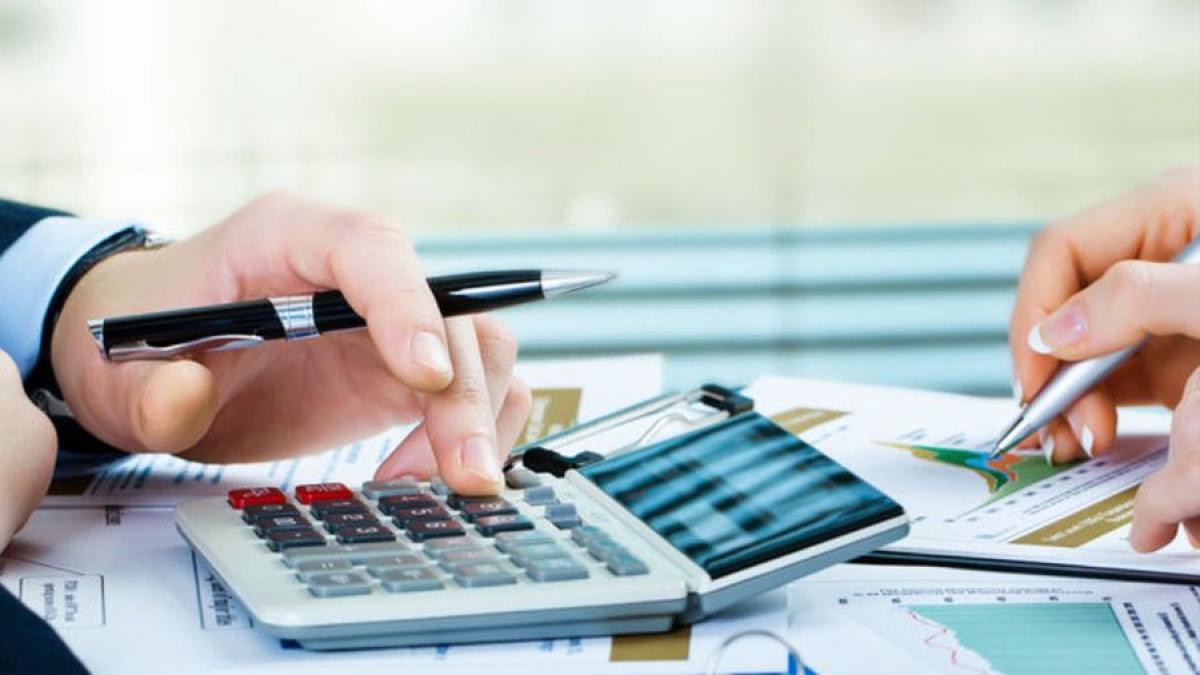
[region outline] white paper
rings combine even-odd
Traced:
[[[297,484],[337,481],[354,486],[370,479],[375,469],[406,435],[411,427],[404,427],[318,454],[276,461],[234,465],[203,464],[161,454],[138,454],[103,468],[80,494],[48,496],[42,506],[117,505],[172,506],[191,499],[224,494],[231,489],[258,486],[277,486],[287,492]],[[520,362],[515,372],[534,388],[581,388],[578,419],[582,421],[661,393],[662,357],[655,354],[586,359]]]
[[[1120,438],[1115,449],[1094,460],[1053,467],[1047,464],[1040,450],[1011,452],[994,461],[983,452],[1017,412],[1012,402],[920,391],[783,378],[762,378],[746,389],[760,411],[788,426],[788,420],[797,421],[800,436],[902,504],[912,519],[912,534],[890,548],[909,551],[943,551],[993,557],[1066,561],[1090,565],[1200,573],[1200,563],[1182,535],[1166,551],[1147,556],[1133,553],[1127,542],[1133,494],[1143,479],[1164,464],[1168,415],[1122,410]]]

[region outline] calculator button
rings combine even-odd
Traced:
[[[332,573],[313,575],[307,582],[311,593],[318,597],[332,597],[368,594],[370,590],[370,581],[357,572],[336,572]]]
[[[323,520],[334,514],[347,513],[369,513],[367,507],[360,501],[356,499],[339,499],[337,500],[320,501],[313,504],[311,508],[311,512],[314,517]]]
[[[581,526],[582,522],[574,505],[569,503],[546,504],[545,511],[545,518],[560,529],[573,529]]]
[[[439,477],[435,476],[431,478],[429,483],[431,491],[436,495],[443,496],[450,494],[450,489]]]
[[[347,544],[390,541],[395,540],[395,534],[389,529],[379,524],[373,525],[347,525],[337,528],[334,532],[339,543]]]
[[[264,537],[273,532],[289,530],[299,530],[312,529],[311,523],[306,519],[300,516],[286,515],[282,516],[266,516],[258,519],[255,523],[255,532],[259,537]]]
[[[321,483],[317,484],[298,485],[295,490],[296,499],[303,504],[310,504],[321,501],[350,499],[353,495],[352,491],[342,483]]]
[[[586,548],[591,555],[598,560],[606,560],[608,556],[619,553],[625,552],[625,548],[613,540],[601,540],[597,539],[588,543]]]
[[[514,506],[505,500],[501,499],[490,499],[492,500],[467,502],[463,504],[461,510],[467,519],[473,521],[485,516],[509,514],[516,514],[518,511]]]
[[[484,516],[475,519],[476,528],[482,534],[489,537],[501,532],[504,532],[533,529],[534,525],[530,519],[522,515],[511,514],[507,515]]]
[[[297,547],[324,546],[326,542],[324,536],[312,529],[286,530],[267,533],[266,538],[267,545],[271,550],[276,551]]]
[[[343,560],[327,560],[325,561],[309,561],[297,564],[295,569],[298,577],[303,581],[309,581],[311,577],[320,574],[339,572],[348,572],[353,570],[353,567],[349,561]]]
[[[516,578],[495,563],[482,563],[480,564],[469,564],[460,566],[455,570],[454,578],[457,583],[465,587],[478,587],[516,584]]]
[[[522,467],[514,467],[505,471],[505,482],[508,487],[514,489],[524,489],[533,488],[541,485],[541,478],[534,472]]]
[[[551,558],[567,557],[566,551],[556,544],[552,543],[541,543],[543,544],[522,545],[516,546],[511,549],[510,554],[513,562],[519,566],[524,567],[528,566],[532,561]]]
[[[288,515],[301,516],[300,512],[294,505],[285,503],[278,503],[274,504],[269,504],[249,505],[244,508],[242,516],[243,521],[252,525],[256,522],[258,518],[266,516],[281,516]]]
[[[420,507],[422,508],[400,509],[393,512],[393,521],[398,527],[405,528],[410,524],[415,522],[445,520],[452,520],[451,513],[440,507]]]
[[[420,486],[417,480],[409,475],[398,479],[383,481],[368,481],[362,485],[362,494],[371,499],[377,499],[385,496],[415,494],[420,493]]]
[[[429,541],[424,544],[424,550],[425,554],[435,559],[448,552],[457,550],[474,549],[478,548],[472,540],[464,537],[458,538],[434,539]]]
[[[531,487],[525,491],[525,501],[531,505],[542,505],[553,504],[557,502],[556,494],[553,487],[549,486]]]
[[[525,530],[527,531],[507,532],[495,535],[495,544],[496,548],[503,552],[511,552],[516,546],[551,543],[555,540],[554,538],[544,532],[533,530]]]
[[[583,566],[568,558],[558,557],[531,561],[526,570],[526,574],[535,582],[547,582],[583,579],[588,577],[588,572]]]
[[[490,551],[482,549],[470,549],[447,552],[440,556],[439,564],[446,570],[453,573],[457,568],[465,564],[493,563],[497,561],[495,554]]]
[[[326,529],[331,532],[335,532],[340,527],[350,525],[380,525],[379,521],[370,513],[362,512],[353,512],[351,513],[336,513],[328,515],[324,519]]]
[[[447,505],[455,509],[461,509],[465,504],[473,502],[488,501],[495,499],[495,497],[481,496],[474,496],[462,495],[454,493],[449,493],[446,498]]]
[[[384,571],[379,576],[382,586],[390,592],[409,592],[433,590],[442,588],[443,584],[439,577],[433,570],[426,568],[398,568]]]
[[[464,536],[465,532],[462,525],[456,521],[449,520],[445,521],[424,521],[411,523],[406,530],[407,535],[415,541],[420,542],[435,538]]]
[[[608,556],[605,561],[608,568],[615,576],[634,576],[648,573],[648,568],[644,562],[627,551],[621,551]]]
[[[256,487],[258,488],[236,489],[228,492],[228,502],[233,508],[242,509],[248,506],[270,504],[285,504],[287,499],[285,494],[277,488],[269,487]]]
[[[404,568],[425,567],[426,563],[424,559],[415,554],[406,553],[399,555],[368,560],[366,567],[369,574],[376,577],[389,570]]]
[[[298,550],[291,550],[283,552],[283,560],[286,565],[294,568],[299,564],[309,561],[346,560],[354,564],[364,564],[372,559],[398,555],[410,551],[409,547],[402,543],[394,541],[390,542],[340,545],[335,545],[320,549]]]
[[[609,540],[611,539],[605,531],[598,527],[594,526],[585,525],[572,529],[571,534],[572,540],[576,543],[585,547],[592,541],[598,539]]]
[[[420,508],[433,508],[438,506],[437,500],[430,495],[426,494],[408,494],[404,495],[396,495],[386,496],[379,499],[378,503],[380,510],[386,514],[391,515],[396,511],[403,509]]]

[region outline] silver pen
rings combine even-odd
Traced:
[[[1059,416],[1072,404],[1104,379],[1145,345],[1149,336],[1137,344],[1110,354],[1068,364],[1060,368],[1052,378],[1025,407],[1000,438],[989,454],[989,458],[998,456],[1017,446],[1023,440]],[[1171,262],[1184,264],[1200,264],[1200,237],[1187,245]]]

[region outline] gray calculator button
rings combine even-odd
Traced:
[[[528,566],[533,561],[550,558],[566,557],[566,551],[554,543],[533,544],[518,545],[511,548],[510,553],[513,562],[522,567]]]
[[[626,551],[622,551],[609,555],[605,560],[606,564],[609,570],[616,576],[634,576],[648,573],[648,567],[643,561]]]
[[[503,552],[510,552],[514,547],[523,545],[551,543],[555,539],[544,532],[536,530],[528,530],[523,531],[500,533],[495,536],[495,544],[496,548]]]
[[[382,586],[390,592],[409,592],[435,590],[443,587],[443,583],[435,572],[428,568],[399,568],[383,571],[379,576]]]
[[[588,577],[588,572],[583,566],[566,557],[558,557],[532,561],[525,570],[527,574],[534,582],[545,582],[583,579]]]
[[[517,583],[515,577],[495,563],[483,563],[462,565],[456,568],[454,576],[456,582],[465,587],[478,587],[504,585]]]
[[[367,570],[369,574],[376,577],[380,577],[383,572],[394,569],[418,567],[424,567],[426,564],[423,558],[415,554],[408,553],[384,558],[373,558],[367,561]]]
[[[587,546],[592,540],[601,539],[607,540],[611,538],[603,529],[595,526],[585,525],[572,529],[571,536],[573,541],[582,546]]]
[[[514,489],[524,489],[533,488],[541,485],[541,479],[536,473],[523,467],[513,467],[505,472],[505,482],[508,487]]]
[[[560,529],[572,529],[581,526],[582,522],[577,512],[575,505],[570,503],[552,503],[545,506],[545,517],[553,524]]]
[[[303,581],[309,581],[314,575],[338,572],[348,572],[353,570],[352,564],[346,560],[325,560],[323,561],[307,561],[299,563],[295,567],[298,577]]]
[[[554,504],[558,501],[553,487],[549,486],[531,487],[525,491],[525,501],[531,505],[543,505]]]
[[[360,574],[355,572],[336,572],[332,573],[313,575],[307,582],[311,593],[318,597],[331,597],[368,594],[370,590],[370,582]]]
[[[467,553],[478,554],[486,553],[491,556],[491,552],[475,545],[473,541],[469,540],[460,539],[456,540],[465,543],[466,545],[458,548],[438,549],[431,549],[427,546],[425,551],[427,556],[436,560],[441,561],[447,559],[447,557],[454,556],[452,559],[461,559],[461,554]]]
[[[461,538],[432,539],[424,544],[424,552],[428,555],[436,558],[447,552],[459,550],[475,549],[479,548],[473,540],[464,537]]]
[[[626,550],[619,544],[611,540],[602,540],[598,539],[590,542],[587,546],[588,552],[595,558],[599,560],[606,560],[608,556],[623,552]]]
[[[336,545],[318,549],[287,551],[283,554],[284,563],[288,566],[294,568],[300,563],[309,561],[346,560],[354,564],[364,564],[369,560],[375,558],[384,558],[401,554],[411,551],[408,546],[399,542],[384,542],[347,545]]]
[[[416,494],[420,492],[420,485],[416,478],[406,476],[398,479],[383,481],[368,481],[362,485],[362,494],[371,499],[376,499],[385,496],[409,494]]]
[[[473,565],[485,563],[492,563],[496,561],[496,557],[493,552],[482,549],[467,550],[451,551],[444,554],[439,557],[439,562],[442,568],[450,572],[454,572],[459,567],[465,565]]]
[[[444,496],[450,494],[450,489],[440,478],[436,476],[430,479],[430,489],[435,495]]]

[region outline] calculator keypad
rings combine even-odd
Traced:
[[[290,573],[317,598],[481,588],[527,583],[540,584],[588,579],[597,576],[619,577],[648,574],[648,566],[600,528],[584,522],[575,506],[532,473],[508,480],[510,487],[521,486],[503,497],[474,497],[454,494],[437,478],[425,484],[412,478],[366,482],[359,493],[337,482],[296,487],[295,502],[279,501],[269,487],[231,491],[229,501],[269,550],[278,552]]]

